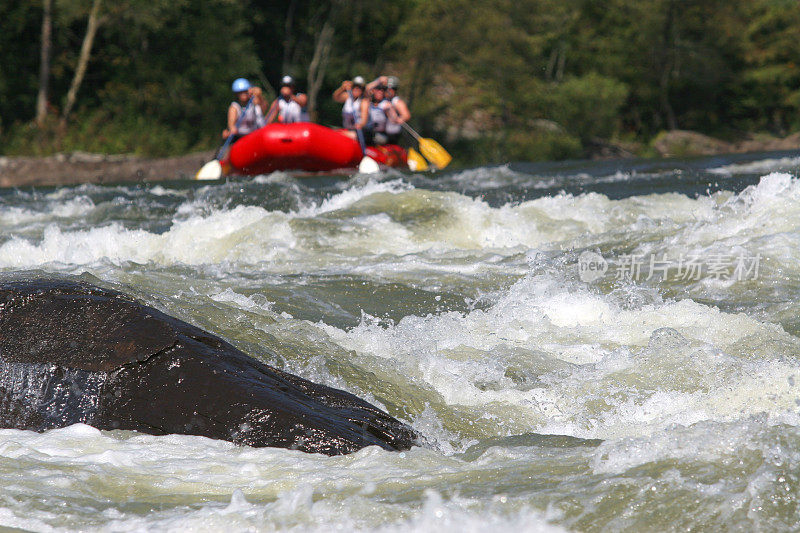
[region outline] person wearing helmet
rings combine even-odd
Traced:
[[[346,80],[334,91],[333,96],[334,101],[343,104],[342,111],[342,119],[343,127],[348,130],[347,135],[356,138],[355,127],[356,122],[360,114],[360,109],[361,99],[363,95],[365,82],[364,78],[360,76],[356,76],[351,80]]]
[[[362,99],[361,104],[360,120],[356,123],[355,128],[363,130],[367,144],[374,145],[386,144],[387,140],[386,133],[386,125],[390,116],[396,115],[390,104],[385,98],[386,86],[379,83],[373,86],[367,97]]]
[[[252,132],[266,124],[265,114],[267,110],[267,104],[261,89],[252,85],[246,78],[237,78],[231,86],[236,99],[229,105],[227,116],[227,127],[223,132],[223,139],[233,135],[234,142],[243,136]],[[252,98],[252,103],[248,109],[247,104]]]
[[[398,145],[402,131],[402,124],[410,120],[411,114],[405,101],[397,95],[397,90],[399,83],[398,77],[392,76],[388,76],[387,81],[386,98],[394,112],[387,116],[386,133],[389,143]]]
[[[281,123],[309,122],[310,118],[306,109],[307,97],[304,93],[297,93],[294,79],[289,75],[282,77],[280,91],[278,96],[270,107],[267,119],[268,124],[276,120]]]
[[[386,75],[382,75],[368,83],[365,87],[365,89],[368,93],[373,91],[376,86],[381,86],[386,87],[388,84],[388,78]]]

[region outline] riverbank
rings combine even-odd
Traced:
[[[192,179],[200,168],[214,157],[213,150],[166,158],[148,158],[124,155],[106,155],[78,152],[42,157],[0,157],[0,187],[52,186],[73,185],[84,183],[96,183],[100,184],[162,181]],[[763,134],[750,134],[737,141],[729,142],[691,131],[676,130],[659,134],[649,146],[629,144],[624,146],[605,142],[597,142],[590,147],[586,159],[622,159],[653,156],[665,158],[703,156],[734,153],[763,152],[800,149],[800,132],[782,138]]]
[[[0,157],[0,187],[53,186],[95,183],[146,182],[191,179],[203,165],[214,157],[214,151],[208,151],[167,158],[147,158],[123,155],[105,155],[80,152],[43,157]]]
[[[734,153],[763,152],[800,149],[800,131],[785,137],[777,137],[765,134],[758,134],[750,133],[740,139],[729,142],[692,131],[680,130],[666,131],[655,137],[651,145],[656,154],[662,157],[691,157]]]

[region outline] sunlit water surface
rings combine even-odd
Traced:
[[[253,449],[198,437],[105,432],[79,425],[42,434],[0,429],[0,525],[31,530],[481,531],[796,530],[800,525],[800,194],[798,153],[780,153],[690,160],[516,164],[420,175],[389,173],[373,176],[294,176],[284,173],[218,182],[0,190],[0,279],[57,275],[123,290],[148,304],[224,337],[250,355],[315,381],[348,390],[379,405],[423,433],[427,445],[399,454],[372,448],[333,458],[280,449]]]

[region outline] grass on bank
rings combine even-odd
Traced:
[[[166,157],[213,148],[218,138],[209,133],[193,139],[185,131],[152,121],[142,116],[109,116],[100,110],[63,126],[56,117],[50,117],[40,128],[31,123],[13,125],[0,138],[1,154],[7,156],[42,156],[79,151],[106,154],[128,154],[146,157]]]

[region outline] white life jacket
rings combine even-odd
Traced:
[[[247,110],[247,112],[242,117],[243,108],[239,102],[234,101],[232,104],[238,111],[238,115],[241,120],[238,121],[238,135],[246,135],[262,127],[266,124],[266,118],[264,115],[261,107],[253,102]]]
[[[376,104],[370,100],[368,111],[368,122],[367,127],[376,132],[385,132],[386,130],[387,118],[386,107],[390,105],[388,101],[384,100]]]
[[[354,129],[356,123],[360,120],[361,98],[354,99],[349,95],[343,106],[342,111],[342,119],[343,127],[349,129]]]
[[[303,108],[294,100],[290,100],[288,101],[283,98],[278,98],[278,120],[282,123],[287,123],[306,122],[310,121],[309,116],[305,108]]]
[[[395,114],[389,114],[387,111],[387,123],[385,128],[385,132],[390,135],[394,135],[400,133],[402,130],[402,125],[395,120],[398,116],[395,105],[399,99],[399,96],[394,96],[391,100],[387,100],[395,110]],[[394,121],[392,117],[396,118]]]

